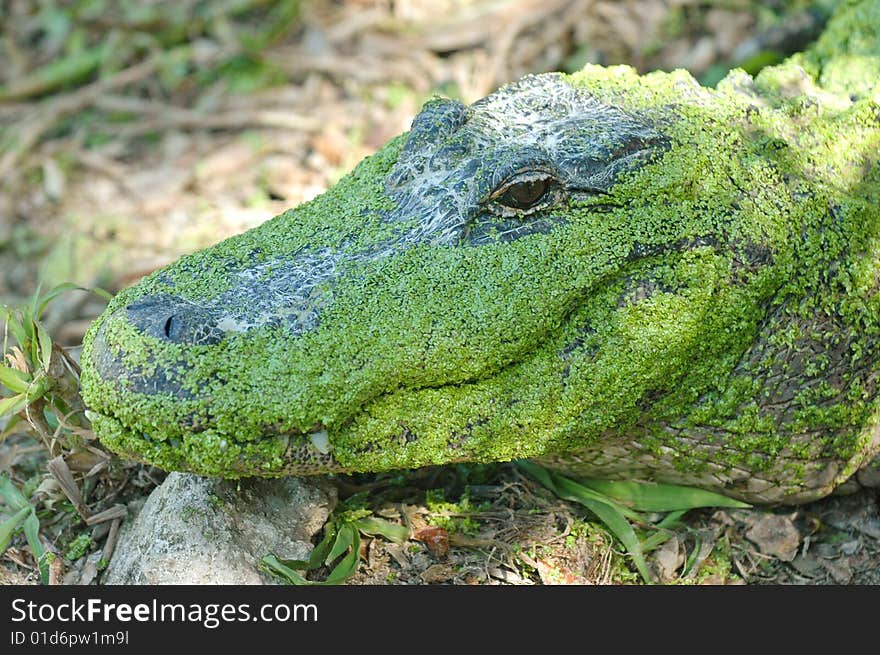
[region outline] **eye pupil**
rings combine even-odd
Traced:
[[[544,196],[550,187],[551,180],[548,178],[538,178],[540,179],[526,180],[512,184],[499,200],[504,204],[508,206],[520,209],[526,209],[532,206]]]
[[[490,197],[492,203],[488,206],[491,210],[504,216],[527,215],[548,207],[558,202],[564,195],[564,190],[560,182],[553,176],[545,171],[522,171],[501,185]]]
[[[529,207],[542,197],[546,192],[549,186],[549,180],[547,178],[526,181],[513,185],[509,191],[510,195],[516,206],[523,208]]]

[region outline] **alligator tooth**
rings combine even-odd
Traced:
[[[328,434],[326,430],[320,430],[309,434],[310,439],[315,448],[321,453],[327,455],[330,451],[330,446]]]

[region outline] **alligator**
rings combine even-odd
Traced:
[[[812,47],[755,76],[734,69],[714,88],[704,88],[686,71],[638,73],[630,67],[589,65],[577,73],[529,75],[470,105],[438,97],[427,102],[406,133],[394,138],[323,195],[208,249],[186,256],[117,294],[84,339],[82,389],[97,436],[115,452],[162,468],[226,477],[372,472],[460,462],[494,462],[530,458],[572,475],[668,482],[704,488],[755,503],[799,503],[825,496],[868,464],[880,450],[880,1],[843,2]]]

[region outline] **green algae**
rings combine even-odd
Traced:
[[[422,243],[373,261],[352,261],[325,294],[319,328],[296,337],[270,324],[207,346],[185,346],[144,337],[117,312],[139,298],[172,291],[196,303],[217,298],[234,282],[222,270],[329,250],[351,254],[388,241],[399,227],[381,222],[381,213],[395,208],[383,184],[407,137],[400,135],[323,195],[246,233],[184,258],[119,294],[88,334],[84,349],[83,395],[97,415],[93,425],[104,443],[123,454],[168,468],[229,477],[337,470],[375,471],[440,463],[573,455],[590,471],[609,442],[621,445],[637,471],[751,498],[749,491],[731,477],[736,468],[762,475],[778,488],[765,499],[780,500],[824,493],[878,449],[870,434],[876,418],[878,310],[877,278],[880,126],[876,67],[880,61],[877,30],[851,25],[880,11],[875,1],[844,8],[815,48],[753,78],[735,70],[713,90],[703,89],[684,71],[638,76],[632,68],[589,66],[565,79],[604,102],[656,121],[671,147],[638,169],[621,175],[606,197],[567,203],[563,226],[510,241],[465,248]],[[146,378],[162,370],[179,383],[180,393],[138,394],[90,369],[92,344],[100,331],[126,369]],[[326,428],[335,464],[298,466],[289,452],[291,438]],[[830,480],[816,480],[834,462]]]

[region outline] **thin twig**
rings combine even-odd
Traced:
[[[104,522],[116,519],[123,519],[127,514],[127,509],[125,505],[117,504],[109,508],[93,515],[86,519],[86,524],[92,526]]]
[[[121,518],[115,518],[110,525],[110,530],[105,543],[102,553],[102,560],[106,562],[110,561],[114,552],[118,537],[118,533],[122,520]]]
[[[106,111],[121,111],[146,115],[147,117],[133,124],[116,126],[116,134],[122,136],[134,136],[152,132],[173,129],[241,129],[249,127],[270,127],[303,131],[317,131],[323,126],[317,118],[294,114],[288,111],[254,110],[237,110],[211,114],[172,105],[130,97],[107,95],[96,100],[95,106]]]
[[[159,55],[154,55],[145,60],[113,75],[96,81],[61,97],[54,97],[38,104],[36,117],[19,127],[17,143],[6,152],[0,160],[0,178],[3,178],[14,169],[22,155],[32,149],[46,132],[61,119],[89,107],[100,97],[110,91],[133,83],[143,79],[154,73],[158,67],[160,60]]]

